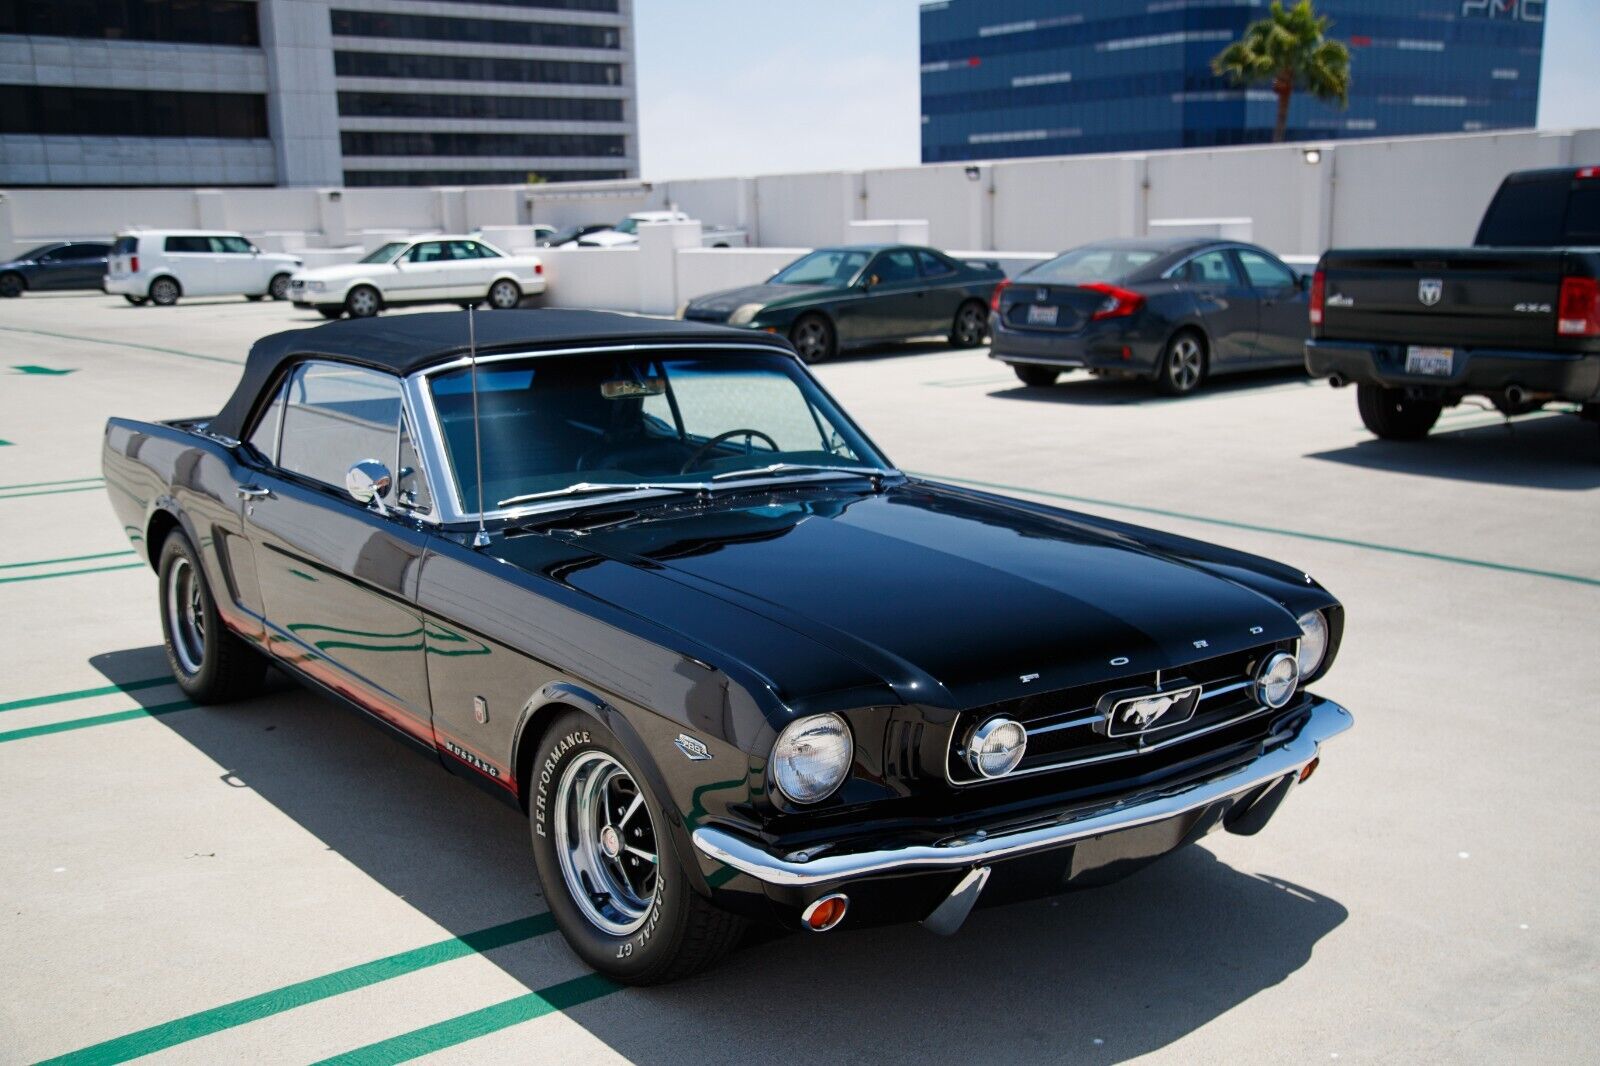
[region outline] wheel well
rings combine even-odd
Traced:
[[[366,281],[361,281],[353,284],[348,287],[345,292],[345,302],[357,289],[366,288],[373,290],[378,299],[380,307],[385,306],[386,302],[382,290],[376,285]]]
[[[169,273],[160,273],[151,279],[150,286],[147,287],[147,294],[157,281],[164,279],[171,281],[177,289],[180,296],[183,294],[183,287],[181,281]]]
[[[796,316],[786,332],[791,333],[802,322],[809,318],[816,318],[822,320],[830,330],[837,334],[836,325],[828,313],[818,309],[810,309]]]
[[[149,563],[154,570],[159,567],[161,549],[167,536],[174,530],[180,527],[179,520],[168,511],[159,510],[151,517],[146,533],[146,550]]]
[[[8,271],[0,272],[0,277],[16,277],[23,290],[27,290],[28,286],[27,277],[20,271]]]
[[[563,702],[550,702],[536,708],[530,713],[519,734],[513,761],[513,770],[519,798],[525,812],[529,808],[534,760],[543,736],[558,717],[569,711],[582,712],[582,708]]]
[[[496,277],[491,281],[490,288],[503,281],[509,282],[515,286],[520,293],[522,290],[521,285],[517,278],[508,274],[503,274]]]
[[[1210,343],[1209,336],[1202,326],[1190,323],[1181,326],[1172,332],[1162,350],[1164,356],[1176,339],[1185,334],[1193,335],[1199,342],[1201,350],[1203,368],[1209,371]]]

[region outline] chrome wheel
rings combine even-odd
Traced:
[[[352,317],[369,317],[378,313],[380,300],[376,290],[368,286],[361,286],[349,293],[346,303],[348,310]]]
[[[167,577],[166,600],[169,635],[175,655],[183,671],[190,675],[199,674],[204,661],[205,647],[205,621],[200,578],[187,558],[179,557],[170,566]]]
[[[1199,343],[1194,337],[1186,335],[1177,339],[1172,345],[1168,360],[1167,373],[1172,390],[1178,393],[1185,393],[1193,390],[1200,382],[1203,372],[1203,353]]]
[[[169,306],[176,303],[179,295],[179,289],[177,283],[171,279],[163,277],[155,280],[151,285],[149,291],[149,297],[151,301],[160,306]]]
[[[953,332],[956,345],[960,347],[975,347],[981,343],[986,325],[986,314],[977,305],[969,304],[961,308],[957,315]]]
[[[810,363],[826,359],[829,353],[831,339],[827,325],[821,318],[807,317],[797,324],[791,335],[791,341],[798,353],[805,362]]]
[[[281,301],[287,299],[289,294],[290,274],[277,274],[270,281],[268,295],[274,300]]]
[[[488,300],[491,307],[497,309],[514,309],[521,303],[521,292],[517,285],[508,280],[502,279],[494,284],[489,291]]]
[[[653,822],[639,786],[617,760],[603,751],[591,750],[576,756],[563,773],[558,784],[554,813],[555,849],[568,893],[589,923],[613,936],[627,936],[642,926],[648,917],[657,886],[658,846]]]

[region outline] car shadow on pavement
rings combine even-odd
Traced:
[[[989,397],[1012,400],[1094,406],[1103,406],[1181,403],[1274,387],[1297,385],[1307,388],[1322,384],[1307,377],[1303,369],[1290,367],[1230,374],[1206,380],[1191,396],[1174,397],[1161,394],[1150,382],[1093,376],[1075,372],[1051,386],[1033,387],[1016,382],[1013,386],[989,392]]]
[[[1294,973],[1309,960],[1316,944],[1348,917],[1344,906],[1307,888],[1236,870],[1193,846],[1117,884],[1048,899],[976,911],[954,938],[935,937],[915,924],[832,934],[759,936],[710,972],[680,983],[568,1007],[566,1014],[624,1057],[643,1063],[732,1064],[792,1051],[812,1061],[1036,1061],[1093,1055],[1115,1061],[1163,1048]],[[545,910],[530,858],[524,817],[382,734],[377,728],[273,671],[265,694],[251,700],[163,715],[157,720],[224,768],[216,788],[247,787],[419,912],[458,935]],[[531,990],[550,985],[551,950],[578,965],[560,944],[540,953],[502,949],[486,956]],[[165,666],[160,648],[143,648],[97,656],[92,663],[110,678],[144,677]]]
[[[1595,424],[1571,415],[1554,413],[1450,431],[1446,422],[1422,441],[1408,442],[1367,439],[1349,447],[1307,454],[1308,458],[1394,473],[1531,488],[1579,491],[1600,488],[1600,432]]]

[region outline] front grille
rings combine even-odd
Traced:
[[[730,316],[731,312],[724,312],[718,311],[689,308],[684,311],[684,320],[712,323],[725,323]]]
[[[1104,682],[1036,694],[962,712],[951,735],[945,768],[951,783],[962,786],[989,782],[974,773],[960,753],[969,731],[990,718],[1002,715],[1018,720],[1029,731],[1026,754],[1019,766],[1001,781],[1036,773],[1077,770],[1107,784],[1118,777],[1144,777],[1166,765],[1190,759],[1212,745],[1219,749],[1266,737],[1275,716],[1253,696],[1252,681],[1258,664],[1276,651],[1295,652],[1294,641],[1284,641],[1156,672],[1132,675]],[[1108,736],[1099,703],[1104,695],[1130,690],[1171,692],[1197,684],[1202,690],[1192,719],[1163,729],[1158,720],[1150,730],[1126,736]]]

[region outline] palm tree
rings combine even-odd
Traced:
[[[1324,36],[1331,20],[1314,12],[1310,0],[1300,0],[1287,11],[1280,0],[1273,0],[1269,16],[1249,25],[1242,36],[1211,60],[1212,71],[1238,85],[1270,83],[1278,101],[1273,142],[1285,140],[1291,94],[1297,89],[1309,92],[1314,98],[1347,106],[1349,83],[1349,50],[1344,43]]]

